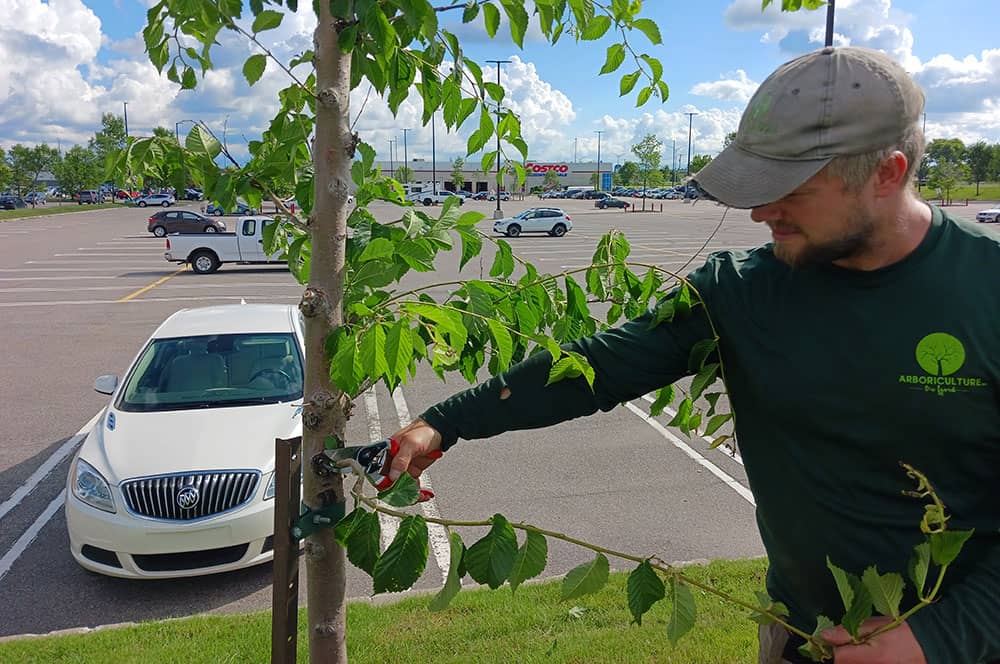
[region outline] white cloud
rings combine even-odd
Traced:
[[[728,73],[717,81],[699,83],[692,87],[691,93],[696,95],[712,97],[722,100],[739,102],[744,104],[748,102],[759,85],[759,83],[750,79],[744,70],[740,69],[733,73]]]

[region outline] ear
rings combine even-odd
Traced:
[[[872,181],[876,197],[886,197],[894,194],[908,185],[906,174],[909,165],[907,157],[901,151],[894,151],[879,165],[874,174]]]

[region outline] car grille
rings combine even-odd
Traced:
[[[133,513],[143,517],[171,521],[191,521],[209,517],[241,507],[252,499],[260,479],[260,471],[223,471],[214,473],[190,473],[142,478],[123,482],[122,488],[127,508]]]

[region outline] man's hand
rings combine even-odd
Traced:
[[[917,641],[908,625],[904,622],[899,626],[879,635],[870,641],[857,645],[851,644],[851,636],[841,625],[823,632],[822,638],[834,646],[834,664],[927,664],[921,647]],[[860,627],[859,634],[866,635],[891,622],[892,618],[881,616],[867,619]]]
[[[437,459],[442,456],[441,445],[441,435],[436,430],[423,420],[418,418],[392,436],[399,443],[399,448],[391,463],[389,474],[390,480],[395,481],[402,473],[407,472],[418,480],[422,472]]]

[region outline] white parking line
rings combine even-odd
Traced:
[[[366,413],[370,441],[378,441],[383,439],[382,435],[376,394],[373,387],[365,391],[363,398]],[[383,551],[390,545],[398,531],[399,521],[394,517],[379,512],[378,516],[381,528],[381,547]],[[383,502],[378,504],[388,508]]]
[[[739,452],[723,446],[720,446],[715,449],[729,458],[735,461],[740,465],[744,465],[743,461]],[[672,418],[678,413],[673,409],[668,406],[664,408],[664,412]],[[642,399],[650,403],[654,402],[653,396],[647,394],[642,396]],[[702,439],[710,445],[714,442],[712,438],[708,436],[701,436]]]
[[[8,573],[14,563],[38,535],[42,529],[52,517],[63,505],[66,492],[63,488],[33,524],[21,535],[11,548],[0,559],[0,581]]]
[[[753,506],[756,506],[755,500],[751,491],[745,487],[738,481],[724,472],[668,430],[661,424],[641,409],[630,402],[623,405],[642,419],[676,447],[700,465],[708,470]]]
[[[429,544],[442,574],[442,582],[446,581],[450,565],[450,540],[446,528],[440,524],[428,523]],[[407,426],[411,421],[408,406],[402,391],[398,387],[392,391],[392,398],[395,405],[400,428]],[[435,500],[433,499],[419,504],[426,517],[441,519],[441,515],[436,506]],[[433,492],[429,471],[425,471],[421,474],[420,483],[422,487]]]
[[[72,437],[71,437],[37,468],[35,472],[19,487],[15,490],[9,498],[0,505],[0,519],[15,507],[40,484],[43,479],[68,456],[90,431],[100,416],[100,411]]]

